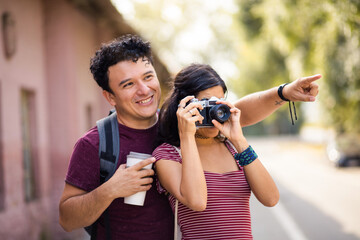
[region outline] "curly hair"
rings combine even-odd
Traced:
[[[160,111],[159,120],[159,130],[158,134],[157,145],[165,142],[175,146],[180,146],[180,140],[178,130],[178,123],[176,113],[180,101],[187,96],[192,95],[197,96],[202,91],[215,86],[221,86],[225,94],[227,92],[227,88],[223,79],[219,76],[215,70],[208,65],[202,64],[191,64],[191,65],[181,70],[175,77],[173,90],[165,101]]]
[[[136,63],[140,58],[144,61],[147,61],[153,65],[153,61],[150,43],[147,41],[145,41],[136,35],[127,34],[120,37],[107,44],[103,44],[99,50],[95,54],[92,58],[90,62],[90,70],[94,78],[97,83],[102,89],[107,91],[113,93],[109,86],[108,69],[119,62],[124,61],[132,61]]]

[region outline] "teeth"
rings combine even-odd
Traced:
[[[150,98],[140,101],[138,102],[142,104],[149,102],[151,100],[151,96]]]

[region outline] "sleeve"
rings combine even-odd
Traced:
[[[175,161],[181,163],[182,163],[182,160],[178,151],[175,147],[169,144],[164,143],[164,144],[161,145],[154,150],[152,156],[155,157],[157,163],[158,160],[168,160]]]
[[[70,159],[68,170],[66,177],[65,182],[79,188],[89,192],[99,186],[100,182],[100,164],[98,154],[98,147],[94,146],[91,142],[84,138],[80,138],[74,147],[72,155]]]
[[[155,163],[155,171],[156,169],[156,162],[159,160],[165,160],[174,161],[179,163],[182,164],[182,160],[180,155],[178,151],[177,151],[175,147],[169,144],[164,143],[164,144],[161,145],[154,150],[152,155],[154,156],[156,160]],[[165,193],[167,193],[167,190],[161,185],[159,180],[157,176],[156,178],[156,183],[157,189],[160,194]]]

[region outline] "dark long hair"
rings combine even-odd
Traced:
[[[176,113],[180,101],[187,96],[192,95],[197,96],[199,92],[215,86],[222,86],[224,93],[228,92],[225,83],[213,68],[208,65],[202,64],[191,64],[191,65],[181,70],[175,77],[173,90],[165,101],[161,109],[159,117],[159,130],[157,142],[157,146],[164,142],[176,146],[180,146],[180,141],[178,131],[178,123]]]

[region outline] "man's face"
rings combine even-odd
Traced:
[[[110,67],[108,71],[109,81],[109,86],[113,93],[110,93],[104,90],[104,94],[107,99],[116,109],[118,113],[118,120],[123,124],[129,127],[136,128],[147,128],[155,123],[157,118],[156,113],[159,105],[161,93],[160,85],[155,71],[151,63],[141,58],[136,63],[132,61],[122,61]]]

